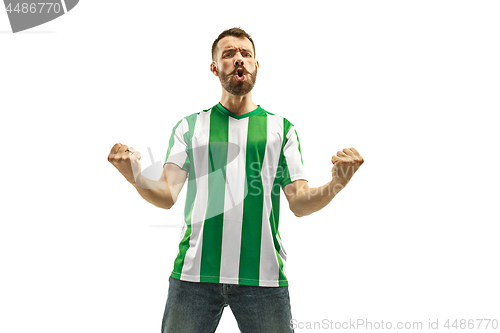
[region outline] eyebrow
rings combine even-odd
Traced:
[[[228,48],[230,49],[223,50],[222,54],[223,54],[230,51],[234,51],[236,49],[234,48]],[[250,50],[243,48],[242,49],[242,50],[251,54],[253,54]]]

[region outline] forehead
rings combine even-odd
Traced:
[[[218,42],[218,44],[219,54],[225,51],[225,50],[234,48],[245,49],[252,52],[253,54],[253,48],[252,44],[249,39],[245,38],[247,37],[241,37],[227,36],[223,38]]]

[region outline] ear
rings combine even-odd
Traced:
[[[257,70],[258,68],[259,70],[259,63],[256,59],[255,61]]]
[[[210,65],[210,69],[212,73],[216,76],[219,76],[215,61],[213,61]]]

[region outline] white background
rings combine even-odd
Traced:
[[[446,319],[500,319],[499,224],[498,126],[500,75],[500,6],[497,1],[257,1],[235,2],[220,1],[82,1],[65,16],[27,31],[12,35],[6,11],[0,10],[1,211],[0,250],[0,332],[159,332],[167,293],[169,276],[177,250],[183,201],[167,212],[148,204],[106,159],[111,147],[118,142],[132,146],[142,153],[143,169],[151,165],[148,146],[156,162],[165,158],[171,130],[182,117],[209,108],[220,100],[221,82],[209,71],[211,44],[224,29],[243,27],[254,39],[260,70],[253,94],[254,102],[271,112],[287,117],[297,127],[310,186],[319,186],[330,180],[331,156],[344,147],[355,147],[366,160],[347,188],[324,209],[304,218],[295,218],[282,195],[280,230],[288,255],[287,271],[293,316],[300,322],[328,320],[341,321],[364,319],[374,322],[422,321],[426,329],[429,319],[438,320],[441,328]],[[236,321],[227,307],[217,332],[237,332]]]

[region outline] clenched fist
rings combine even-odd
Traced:
[[[363,164],[364,160],[356,149],[352,148],[346,148],[341,151],[338,151],[336,156],[334,155],[331,160],[334,165],[332,169],[332,178],[335,182],[343,187],[347,185],[351,178],[361,165]]]
[[[141,166],[139,161],[141,158],[141,154],[132,147],[129,148],[127,145],[123,145],[120,143],[116,143],[112,148],[108,157],[108,161],[116,167],[121,174],[125,177],[128,182],[135,186],[137,177],[141,174]]]

